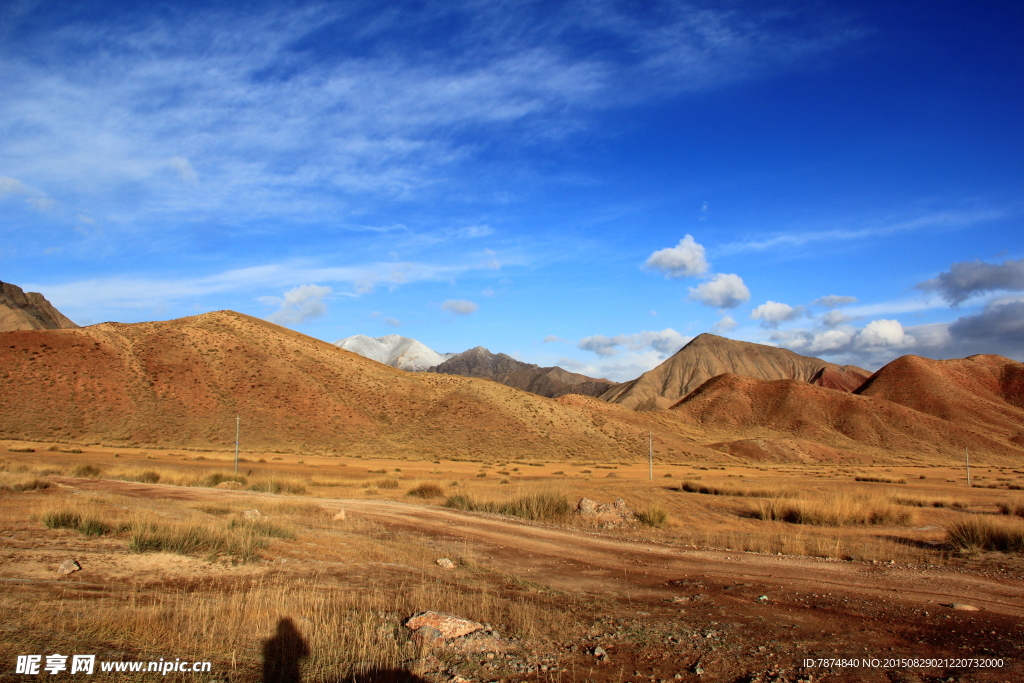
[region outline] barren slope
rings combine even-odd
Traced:
[[[649,410],[668,407],[713,377],[727,373],[768,380],[785,379],[809,381],[825,368],[832,368],[846,376],[845,370],[819,359],[800,355],[788,350],[752,343],[730,340],[710,334],[701,334],[662,364],[632,381],[613,387],[601,395],[602,399],[638,410]],[[870,373],[856,368],[865,377]]]
[[[58,329],[73,329],[79,326],[68,319],[49,303],[42,294],[32,292],[26,293],[16,285],[0,282],[0,332],[19,330]]]
[[[838,392],[796,380],[763,380],[726,374],[712,379],[673,406],[671,412],[689,423],[730,431],[738,435],[750,435],[759,430],[768,430],[766,437],[797,439],[838,448],[852,448],[860,445],[895,451],[958,455],[967,445],[974,451],[1014,457],[1024,456],[1024,448],[1012,442],[1009,431],[995,432],[980,418],[976,424],[946,419],[882,398]],[[720,449],[740,455],[744,449],[718,443]]]
[[[1024,431],[1024,363],[995,355],[976,355],[964,359],[935,360],[909,355],[896,359],[879,370],[856,392],[867,397],[885,399],[975,430],[992,432],[1004,438],[1012,438]]]
[[[235,415],[242,415],[243,444],[362,453],[387,451],[486,457],[639,458],[647,431],[653,429],[666,454],[696,448],[697,430],[681,428],[676,421],[617,408],[597,415],[592,410],[535,396],[494,382],[442,374],[403,372],[262,320],[232,312],[216,312],[179,320],[133,324],[108,323],[75,330],[8,332],[0,349],[0,373],[5,389],[0,395],[0,434],[12,438],[124,441],[129,444],[227,445],[234,441]]]

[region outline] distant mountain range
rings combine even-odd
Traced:
[[[948,463],[965,449],[991,463],[1019,464],[1024,453],[1024,364],[1001,356],[980,355],[958,360],[931,360],[915,356],[900,357],[873,373],[770,347],[701,334],[663,364],[623,385],[530,364],[478,347],[449,358],[400,335],[343,339],[341,345],[377,354],[386,364],[241,313],[222,311],[177,320],[131,324],[105,323],[79,329],[39,296],[7,284],[0,287],[0,318],[6,321],[1,346],[0,439],[111,441],[128,445],[227,446],[234,437],[234,416],[242,415],[243,442],[264,448],[279,447],[358,454],[407,453],[418,457],[451,457],[633,460],[643,452],[651,433],[657,458],[674,462],[742,461],[863,463],[876,462]],[[403,372],[387,364],[423,369],[438,359],[431,372]]]
[[[571,394],[597,396],[604,393],[617,384],[605,379],[598,379],[567,371],[559,367],[542,367],[517,360],[505,354],[492,352],[481,346],[455,355],[430,370],[432,372],[490,379],[512,387],[550,398]]]
[[[60,329],[73,329],[79,327],[50,304],[42,294],[32,292],[26,293],[18,286],[8,283],[0,282],[0,331]]]

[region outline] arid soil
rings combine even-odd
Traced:
[[[1024,675],[1024,581],[1019,565],[993,559],[973,566],[875,563],[682,547],[643,538],[639,530],[588,530],[533,523],[494,515],[460,512],[432,505],[374,500],[313,499],[239,491],[179,487],[97,479],[54,478],[63,493],[206,505],[225,503],[264,509],[275,501],[309,502],[346,515],[383,535],[454,557],[458,568],[426,570],[441,582],[489,581],[493,590],[542,602],[566,621],[528,639],[496,638],[487,653],[444,647],[407,666],[411,680],[530,681],[1020,681]],[[67,589],[104,594],[135,582],[154,592],[195,580],[238,580],[239,571],[179,556],[159,555],[159,564],[140,560],[105,540],[82,558],[85,570],[57,582],[49,566],[65,556],[75,538],[63,538],[53,547],[35,547],[20,528],[3,538],[0,579],[27,592]],[[359,581],[375,562],[350,562],[331,570],[325,538],[283,547],[275,559],[252,570],[296,580],[325,572],[338,572],[337,581]],[[1002,666],[990,669],[944,661],[935,666],[905,666],[885,661],[899,658],[940,659],[975,658],[1002,660]],[[373,577],[397,590],[420,572],[396,559]],[[863,659],[879,659],[873,666],[804,665],[806,659]],[[229,680],[249,680],[246,666],[238,666]],[[399,680],[370,673],[360,680]],[[976,612],[951,608],[952,604],[971,604]],[[598,646],[608,654],[603,660],[593,654]]]

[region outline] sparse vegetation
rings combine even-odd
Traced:
[[[776,498],[793,497],[797,493],[780,488],[774,489],[767,489],[707,484],[692,480],[684,480],[678,488],[679,491],[721,496],[729,496],[759,498]]]
[[[962,552],[970,553],[985,550],[1020,553],[1024,553],[1024,524],[1013,520],[994,519],[987,517],[971,517],[957,521],[947,527],[948,542],[953,548]]]
[[[899,484],[903,485],[907,483],[906,479],[902,478],[896,478],[873,476],[857,476],[853,479],[858,482],[873,483]]]
[[[573,508],[565,495],[551,492],[539,492],[504,501],[487,501],[479,500],[468,494],[457,494],[449,497],[444,504],[448,507],[461,510],[487,512],[541,521],[561,521],[567,519]]]
[[[1014,501],[1005,501],[997,504],[1001,514],[1020,517],[1024,517],[1024,500],[1016,500]]]
[[[833,494],[819,499],[800,498],[789,500],[774,499],[761,501],[754,505],[750,511],[751,515],[757,519],[782,521],[794,524],[802,524],[819,526],[876,525],[893,526],[911,524],[914,518],[913,513],[887,502],[871,498],[839,494]]]

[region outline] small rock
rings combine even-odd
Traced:
[[[436,560],[436,564],[445,569],[454,569],[456,565],[452,560],[446,557],[443,557]]]
[[[609,656],[605,649],[600,646],[596,646],[593,651],[594,656],[601,661],[608,661]]]
[[[214,487],[218,489],[237,490],[244,488],[242,484],[236,481],[229,480],[221,482]]]
[[[334,515],[333,520],[336,521],[346,521],[346,515],[345,510],[340,510]]]
[[[951,609],[963,611],[980,611],[980,608],[969,604],[961,603],[952,603],[947,605]]]
[[[483,629],[483,625],[477,622],[469,620],[450,614],[427,611],[411,617],[405,625],[414,631],[428,626],[437,629],[445,639],[456,638]]]
[[[257,509],[252,509],[248,510],[244,510],[242,513],[243,518],[250,520],[256,520],[265,519],[269,516],[263,514]]]
[[[77,560],[73,559],[69,559],[64,561],[57,570],[60,575],[67,575],[81,570],[81,566]]]
[[[757,598],[758,603],[759,602],[765,602],[769,599],[767,595],[762,595]]]

